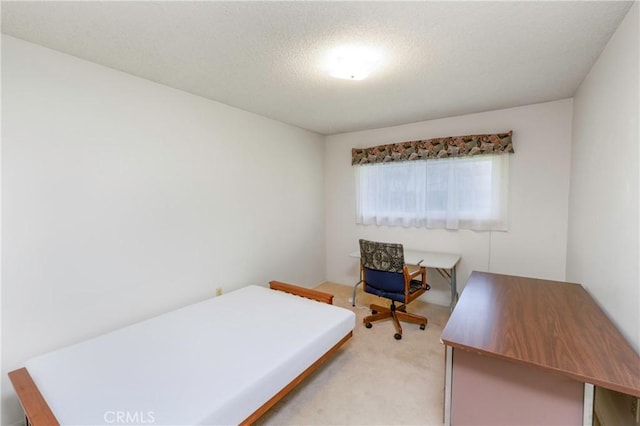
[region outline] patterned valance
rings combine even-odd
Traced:
[[[405,142],[383,145],[367,148],[352,148],[352,165],[356,165],[385,162],[420,160],[462,156],[509,153],[514,153],[512,142],[512,130],[507,133],[459,136]]]

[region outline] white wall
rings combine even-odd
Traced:
[[[3,35],[2,42],[2,257],[2,348],[3,426],[19,420],[21,411],[6,378],[7,371],[20,366],[24,359],[214,295],[216,286],[227,291],[250,284],[266,285],[271,278],[312,286],[325,279],[324,180],[324,137]]]
[[[582,283],[636,349],[640,352],[639,210],[638,206],[639,194],[639,82],[639,4],[635,3],[613,36],[575,95],[574,106],[571,182],[567,258],[567,280]]]
[[[462,289],[472,270],[489,271],[564,281],[566,248],[571,132],[572,100],[562,100],[553,102],[366,131],[341,134],[327,137],[326,150],[326,178],[327,280],[353,285],[358,279],[358,263],[347,254],[358,249],[358,238],[366,238],[403,243],[405,248],[460,253],[462,257],[458,270],[458,286]],[[516,153],[511,155],[510,164],[509,213],[510,227],[508,232],[477,232],[465,230],[454,231],[413,228],[355,225],[355,192],[350,148],[373,146],[379,144],[457,135],[500,132],[513,130],[513,141]],[[448,295],[444,292],[438,296],[434,292],[433,303],[447,302]],[[428,280],[439,281],[438,274],[431,272]]]

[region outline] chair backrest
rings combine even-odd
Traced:
[[[402,244],[377,242],[360,239],[359,242],[360,246],[361,264],[363,268],[364,276],[364,290],[369,293],[399,301],[403,301],[405,294],[405,280],[403,271],[404,263],[404,253]]]

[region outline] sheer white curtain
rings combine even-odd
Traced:
[[[441,159],[354,165],[356,185],[356,223],[398,226],[409,226],[435,228],[484,230],[507,230],[508,163],[510,155],[482,155]]]

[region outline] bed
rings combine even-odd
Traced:
[[[109,333],[29,360],[24,367],[8,373],[22,406],[28,423],[34,426],[124,424],[184,425],[221,424],[251,424],[301,381],[352,336],[356,318],[352,311],[332,305],[332,295],[279,282],[271,282],[270,287],[248,286]]]

